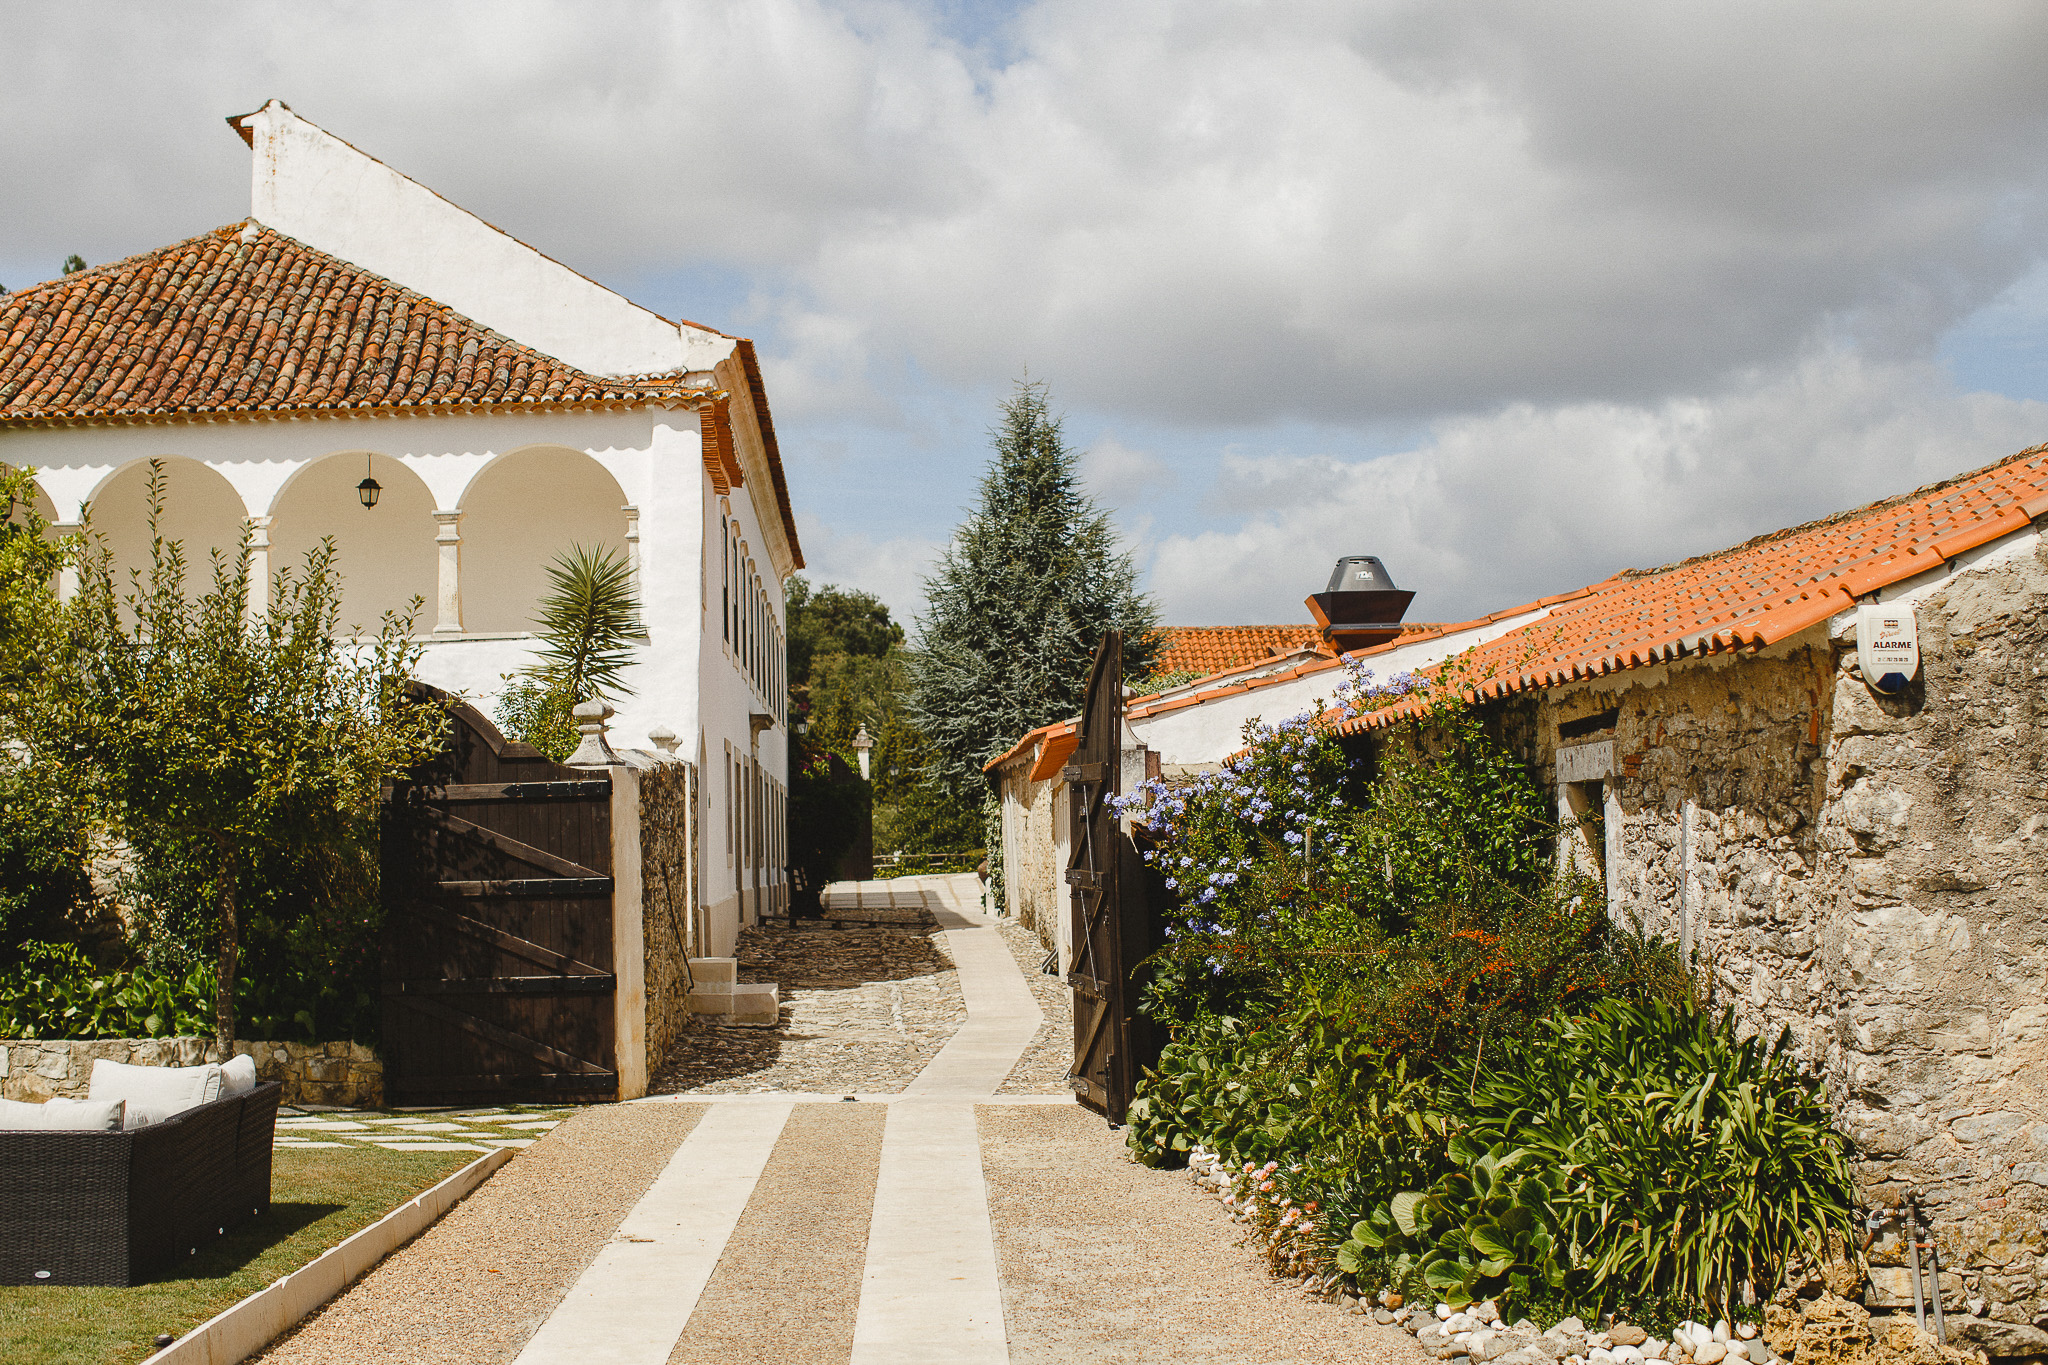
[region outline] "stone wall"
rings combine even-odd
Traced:
[[[210,1038],[181,1037],[162,1039],[77,1040],[0,1040],[0,1097],[31,1102],[62,1096],[83,1098],[87,1094],[93,1060],[102,1059],[134,1065],[189,1066],[222,1060],[219,1048]],[[234,1053],[251,1055],[256,1061],[259,1080],[284,1082],[283,1103],[379,1108],[383,1101],[383,1066],[372,1050],[358,1043],[237,1042]]]
[[[1604,863],[1613,913],[1694,948],[1702,985],[1750,1031],[1790,1030],[1801,1063],[1825,1080],[1838,1121],[1857,1145],[1861,1180],[1873,1205],[1893,1208],[1909,1185],[1920,1191],[1942,1253],[1946,1294],[1957,1311],[2000,1333],[2001,1354],[2048,1352],[2048,1174],[2048,674],[2048,557],[2030,535],[2024,546],[1916,587],[1923,673],[1897,700],[1874,694],[1857,673],[1852,625],[1820,626],[1761,654],[1637,669],[1539,697],[1530,754],[1567,807],[1598,794],[1605,825],[1589,822],[1587,855]],[[1907,1290],[1894,1223],[1873,1246],[1872,1307],[1895,1306]]]
[[[1000,771],[1005,898],[1007,910],[1021,925],[1032,930],[1049,950],[1060,943],[1060,926],[1067,902],[1058,864],[1054,802],[1065,797],[1065,786],[1052,780],[1030,781],[1031,758],[1014,761]]]
[[[689,1020],[689,957],[703,954],[695,939],[703,932],[698,924],[697,869],[693,863],[696,768],[684,762],[667,762],[640,773],[640,812],[647,1055],[650,1071],[660,1068]]]

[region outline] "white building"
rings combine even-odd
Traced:
[[[168,502],[165,530],[197,561],[253,531],[259,582],[332,536],[344,579],[343,622],[369,627],[418,598],[423,679],[491,710],[501,677],[532,659],[531,619],[552,559],[573,544],[619,549],[634,563],[647,631],[610,735],[616,747],[647,747],[664,730],[680,738],[675,755],[699,764],[709,955],[730,954],[738,927],[784,902],[785,755],[783,581],[803,563],[760,369],[751,342],[649,312],[491,226],[274,102],[232,122],[253,152],[250,217],[191,240],[0,297],[0,462],[36,470],[41,514],[66,531],[90,519],[124,564],[146,563],[145,489],[152,460],[163,462]],[[376,506],[365,508],[356,488],[367,476],[382,487]]]

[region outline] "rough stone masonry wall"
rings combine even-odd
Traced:
[[[1005,893],[1010,913],[1049,949],[1058,944],[1058,918],[1065,906],[1056,842],[1053,804],[1059,785],[1050,779],[1036,782],[1029,780],[1030,761],[1021,759],[1002,771],[1003,842],[1006,861]]]
[[[94,1059],[137,1065],[179,1067],[223,1060],[215,1041],[197,1036],[159,1039],[71,1040],[0,1040],[0,1098],[34,1102],[61,1096],[83,1098],[87,1093]],[[259,1080],[284,1082],[283,1103],[379,1108],[383,1101],[383,1067],[373,1050],[357,1043],[237,1042],[233,1053],[251,1055],[256,1061]]]
[[[651,1072],[664,1065],[676,1040],[688,1023],[692,927],[697,901],[694,868],[691,863],[696,792],[694,765],[671,761],[640,773],[640,809],[647,1058]]]
[[[1546,696],[1536,730],[1544,771],[1554,773],[1557,724],[1618,706],[1614,730],[1571,742],[1615,741],[1617,799],[1609,871],[1613,903],[1653,931],[1676,937],[1687,803],[1692,803],[1689,902],[1694,936],[1716,1003],[1733,1005],[1745,1030],[1791,1028],[1802,1063],[1824,1078],[1839,1122],[1857,1145],[1860,1177],[1873,1204],[1890,1206],[1912,1185],[1933,1217],[1951,1307],[2005,1327],[1996,1354],[2048,1353],[2048,1173],[2048,735],[2048,561],[2038,549],[1990,569],[1960,571],[1918,605],[1923,674],[1899,700],[1876,697],[1856,673],[1853,640],[1831,641],[1821,627],[1761,656],[1644,670]],[[1873,1248],[1872,1307],[1899,1305],[1909,1293],[1894,1224]]]

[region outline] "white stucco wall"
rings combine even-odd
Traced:
[[[668,321],[549,258],[273,101],[240,122],[252,140],[251,217],[290,237],[401,283],[533,348],[595,374],[616,375],[711,368],[732,350],[732,341],[713,332]]]
[[[1275,724],[1334,701],[1346,674],[1333,667],[1284,681],[1227,694],[1196,705],[1130,721],[1130,729],[1138,743],[1158,753],[1164,765],[1193,767],[1217,764],[1243,747],[1243,728],[1249,720]],[[1458,653],[1549,614],[1545,607],[1371,655],[1364,660],[1379,682],[1439,664]]]

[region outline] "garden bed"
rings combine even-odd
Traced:
[[[0,1359],[19,1365],[118,1365],[150,1356],[158,1333],[181,1335],[253,1292],[297,1269],[466,1163],[474,1153],[355,1149],[277,1152],[274,1159],[271,1209],[206,1246],[174,1275],[132,1288],[0,1287]]]

